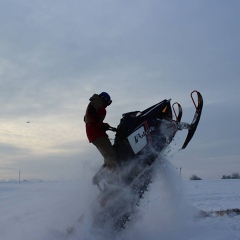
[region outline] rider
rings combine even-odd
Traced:
[[[99,94],[95,94],[90,98],[90,102],[88,105],[84,119],[86,126],[86,132],[89,142],[94,144],[102,155],[104,159],[104,165],[109,169],[114,171],[117,166],[117,159],[116,154],[106,132],[111,126],[107,123],[103,122],[105,118],[106,114],[106,109],[112,102],[110,95],[105,92]]]

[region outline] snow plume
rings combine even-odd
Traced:
[[[155,240],[163,239],[178,239],[182,235],[184,236],[185,229],[187,225],[192,219],[192,213],[190,205],[186,199],[186,193],[180,177],[176,170],[164,156],[160,156],[154,164],[158,170],[153,180],[153,182],[149,187],[149,192],[145,193],[140,205],[141,218],[137,220],[133,228],[128,230],[126,235],[127,239],[136,239],[143,240],[148,239]]]
[[[0,185],[1,194],[4,194],[4,198],[0,198],[0,202],[2,206],[0,209],[0,218],[0,239],[6,240],[19,239],[24,239],[28,240],[33,239],[40,240],[44,239],[55,240],[67,239],[74,240],[124,240],[137,239],[141,240],[150,239],[176,239],[176,235],[185,236],[183,233],[187,223],[190,218],[190,209],[185,199],[185,193],[182,185],[180,176],[176,173],[176,170],[165,157],[161,156],[153,164],[154,169],[156,169],[152,182],[149,186],[148,191],[144,193],[144,198],[140,200],[139,205],[124,230],[119,233],[114,233],[107,229],[97,229],[94,224],[97,209],[96,207],[99,190],[97,187],[92,185],[92,177],[97,170],[96,163],[84,163],[78,181],[58,182],[43,182],[35,183],[27,182],[19,184]],[[119,199],[125,199],[128,203],[128,198],[132,197],[127,189],[123,188],[119,195]],[[101,163],[98,162],[99,168]]]
[[[104,240],[108,239],[123,240],[137,239],[141,240],[150,239],[152,240],[161,238],[162,239],[176,239],[180,236],[186,236],[186,230],[189,222],[192,222],[192,209],[188,203],[183,183],[179,174],[165,156],[161,155],[153,164],[155,170],[152,182],[149,186],[148,190],[144,194],[144,198],[140,200],[139,205],[131,218],[131,221],[126,224],[126,228],[119,233],[115,233],[115,234],[108,229],[98,229],[93,226],[94,221],[93,216],[96,216],[97,207],[96,202],[93,198],[88,203],[92,202],[85,210],[84,220],[79,224],[77,225],[76,230],[72,239],[91,239]],[[123,189],[123,199],[131,198],[130,194],[127,189]]]

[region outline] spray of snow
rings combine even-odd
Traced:
[[[170,164],[164,156],[160,156],[157,162],[158,168],[157,166],[158,171],[152,183],[149,188],[149,192],[145,194],[145,198],[142,200],[139,211],[139,217],[141,214],[141,218],[137,219],[132,229],[129,229],[127,234],[127,239],[158,239],[176,239],[176,235],[180,235],[186,225],[192,218],[191,208],[186,199],[185,189],[184,188],[180,177],[173,166]]]
[[[129,223],[128,221],[126,227],[122,232],[115,235],[115,236],[109,231],[105,229],[102,231],[93,228],[92,225],[93,219],[92,219],[94,199],[96,193],[92,186],[88,186],[88,189],[93,189],[88,191],[88,196],[85,194],[85,200],[89,204],[85,205],[84,220],[76,226],[76,231],[71,239],[114,239],[118,240],[125,239],[156,239],[176,239],[176,235],[181,235],[188,223],[192,221],[192,209],[187,201],[186,192],[178,172],[176,170],[164,156],[160,156],[154,164],[157,170],[147,192],[145,192],[144,197],[140,202],[136,212]],[[125,192],[125,198],[127,193]],[[108,235],[109,232],[111,236]]]

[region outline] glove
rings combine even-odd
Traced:
[[[102,130],[106,131],[109,130],[110,126],[108,123],[103,123],[102,128],[101,126]]]
[[[108,129],[114,132],[117,132],[117,128],[111,127]]]

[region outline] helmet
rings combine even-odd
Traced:
[[[98,95],[103,99],[107,106],[109,106],[112,102],[111,98],[109,94],[105,92],[103,92]]]

